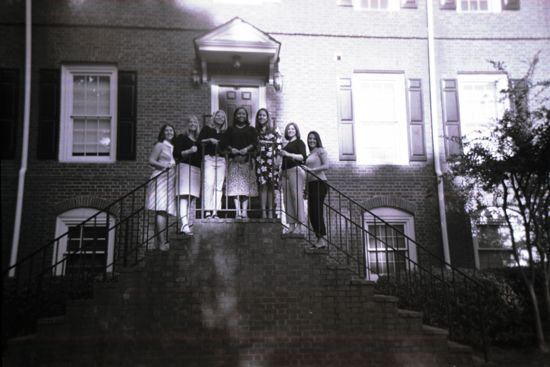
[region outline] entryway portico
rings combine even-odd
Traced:
[[[197,67],[196,72],[199,77],[197,82],[211,84],[211,112],[224,108],[231,122],[233,111],[237,106],[244,106],[248,111],[252,124],[257,110],[267,105],[266,96],[266,88],[271,85],[276,90],[280,90],[282,85],[281,75],[278,69],[279,59],[279,54],[281,43],[262,31],[238,17],[235,17],[226,23],[195,39],[194,42]]]

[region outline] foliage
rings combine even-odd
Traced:
[[[436,282],[421,274],[399,278],[395,277],[382,277],[378,279],[377,290],[382,293],[399,296],[399,307],[425,312],[424,323],[448,329],[453,340],[481,347],[482,343],[479,332],[480,322],[484,322],[487,342],[493,345],[528,346],[536,339],[531,325],[532,319],[529,296],[525,291],[517,268],[509,268],[493,271],[479,272],[463,269],[462,272],[480,284],[482,293],[478,294],[476,289],[471,287],[471,282],[449,271],[442,272],[442,277],[446,282]]]
[[[469,137],[465,136],[460,139],[464,151],[450,159],[450,175],[456,188],[466,200],[466,210],[479,221],[484,220],[500,220],[507,225],[509,234],[508,238],[520,273],[530,297],[538,343],[541,350],[546,350],[537,296],[534,290],[536,269],[542,269],[544,282],[543,291],[547,312],[550,316],[550,116],[548,91],[550,80],[535,81],[534,75],[539,59],[537,54],[531,63],[526,74],[522,79],[509,83],[508,88],[501,91],[502,100],[509,103],[509,107],[502,116],[495,121],[492,129]],[[505,64],[492,62],[493,66],[500,72],[506,72]]]

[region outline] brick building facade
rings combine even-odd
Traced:
[[[434,168],[434,151],[440,151],[443,165],[448,144],[443,137],[461,132],[461,115],[465,106],[446,104],[463,100],[456,97],[470,80],[463,75],[496,75],[487,60],[505,61],[512,79],[521,77],[534,54],[541,50],[539,75],[550,75],[550,2],[545,0],[433,1],[436,101],[430,97],[427,1],[260,0],[254,1],[214,0],[127,1],[47,0],[32,3],[32,69],[29,147],[19,257],[55,237],[56,217],[71,209],[88,207],[100,209],[147,179],[151,172],[146,160],[162,124],[171,123],[181,129],[184,114],[209,115],[217,102],[214,93],[219,85],[258,87],[260,107],[268,107],[281,130],[290,120],[298,123],[304,136],[309,130],[318,130],[329,153],[331,168],[327,176],[333,185],[369,209],[395,208],[414,218],[414,237],[438,254],[443,254],[436,172]],[[25,1],[9,0],[0,4],[0,67],[2,71],[3,121],[6,130],[14,133],[3,136],[2,179],[2,267],[9,264],[23,125],[25,34]],[[110,141],[105,152],[108,162],[76,162],[62,143],[66,133],[62,107],[67,86],[60,81],[71,74],[72,68],[104,73],[119,96],[113,100],[119,111],[112,118]],[[474,267],[474,248],[468,219],[447,209],[449,247],[453,265]],[[247,69],[246,52],[239,49],[237,26],[245,30],[243,45],[253,36],[258,47],[279,44],[278,59],[264,60],[269,51],[255,50],[263,59],[251,67],[252,79],[231,70],[231,56],[243,57],[243,74]],[[391,97],[385,101],[396,112],[395,127],[387,128],[369,125],[372,92],[382,89]],[[209,36],[229,39],[231,48],[220,51],[219,57],[229,57],[229,69],[214,63],[196,41]],[[373,146],[378,135],[393,141]],[[281,89],[273,79],[276,72],[283,76]],[[434,132],[431,119],[433,110],[439,111]],[[450,119],[454,107],[458,118]],[[196,84],[193,76],[205,79]]]

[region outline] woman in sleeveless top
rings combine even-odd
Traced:
[[[175,162],[173,155],[173,147],[171,142],[175,135],[175,130],[173,126],[168,124],[161,127],[157,141],[149,157],[148,163],[154,168],[151,178],[156,178],[148,184],[147,197],[147,209],[151,210],[156,212],[156,233],[158,248],[162,251],[167,251],[169,248],[167,223],[168,225],[168,215],[176,216],[175,193],[175,169],[174,171]]]
[[[306,160],[306,164],[304,168],[308,173],[306,178],[307,184],[306,188],[308,200],[308,217],[316,236],[316,241],[313,245],[314,248],[322,248],[326,247],[326,242],[324,238],[326,235],[326,229],[324,219],[324,202],[328,189],[327,180],[325,172],[328,168],[328,162],[327,153],[322,144],[319,134],[315,131],[312,131],[308,134],[307,141],[310,152]]]

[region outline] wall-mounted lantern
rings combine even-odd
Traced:
[[[278,92],[282,90],[283,84],[283,75],[278,70],[274,72],[273,77],[273,83],[274,89]]]
[[[193,69],[191,77],[191,81],[192,81],[194,87],[198,87],[200,83],[201,80],[199,72],[195,69]]]

